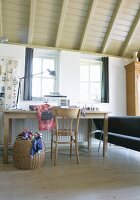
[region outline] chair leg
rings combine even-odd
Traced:
[[[53,133],[51,136],[51,160],[53,156]]]
[[[98,149],[98,153],[100,150],[101,142],[102,140],[103,132],[101,132],[99,144]]]
[[[77,164],[79,164],[79,158],[78,145],[77,138],[75,138],[75,149],[77,161]]]
[[[72,144],[73,138],[74,137],[70,136],[70,157],[72,157]]]
[[[55,147],[55,152],[54,163],[54,167],[56,164],[57,157],[58,145],[58,136],[56,136]]]

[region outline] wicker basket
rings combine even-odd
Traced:
[[[21,169],[33,169],[38,167],[42,167],[44,163],[45,159],[45,147],[43,142],[43,148],[41,152],[40,153],[36,153],[33,157],[33,159],[30,155],[30,152],[32,144],[32,141],[28,140],[26,140],[16,139],[16,140],[13,146],[13,157],[14,163],[16,167],[16,168]]]

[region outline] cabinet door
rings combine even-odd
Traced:
[[[127,114],[130,115],[135,116],[136,114],[136,89],[135,90],[136,86],[135,76],[135,70],[130,68],[131,69],[127,69],[126,74],[127,83],[126,86],[127,102]]]

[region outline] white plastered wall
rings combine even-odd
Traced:
[[[110,111],[110,115],[125,115],[126,113],[126,79],[125,70],[124,66],[132,61],[130,59],[126,59],[110,57],[109,60],[109,90],[110,102],[108,103],[94,105],[100,108],[101,110],[105,110]],[[59,92],[64,95],[67,95],[70,100],[71,105],[75,105],[79,102],[80,90],[80,53],[78,52],[65,51],[61,51],[60,56],[60,83],[59,87],[60,91]],[[24,73],[25,59],[25,47],[23,46],[4,44],[0,44],[0,56],[5,56],[14,57],[19,60],[20,64],[21,75],[25,74]],[[16,134],[20,132],[24,128],[33,128],[37,129],[37,122],[30,120],[23,120],[19,120],[18,123],[14,121],[14,131],[12,131]],[[2,119],[1,115],[0,114],[0,143],[3,143]],[[82,125],[82,129],[83,133],[86,132],[86,127],[83,122]],[[87,135],[81,135],[81,140],[86,140]],[[32,103],[30,102],[25,102],[23,103],[28,109],[28,105]],[[46,140],[50,140],[50,136],[46,136]]]
[[[129,59],[109,57],[109,103],[102,103],[94,104],[95,107],[99,107],[100,110],[105,110],[110,111],[110,115],[126,115],[126,75],[124,66],[132,61]],[[61,73],[60,90],[61,93],[67,95],[69,99],[70,97],[71,104],[78,104],[80,95],[80,53],[71,52],[67,51],[62,51],[60,55],[61,55],[61,64],[60,69]]]

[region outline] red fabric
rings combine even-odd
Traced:
[[[38,117],[38,123],[39,129],[40,131],[49,130],[53,129],[55,125],[53,117],[51,120],[42,120],[42,116],[41,118],[42,114],[43,111],[51,110],[53,108],[48,104],[44,104],[36,106],[37,113]]]

